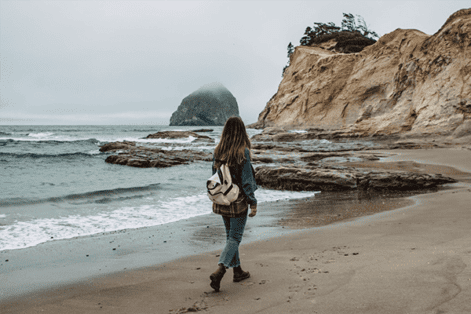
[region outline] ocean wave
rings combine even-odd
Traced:
[[[153,139],[149,138],[150,139],[143,138],[145,139],[140,139],[136,140],[136,142],[149,143],[183,143],[181,144],[189,143],[193,142],[196,138],[192,136],[185,138],[171,139],[173,138],[157,138]]]
[[[104,190],[92,191],[84,193],[75,194],[71,194],[59,197],[42,198],[12,198],[0,200],[0,207],[5,206],[31,205],[52,202],[50,203],[65,202],[80,202],[81,204],[88,203],[98,203],[103,202],[107,203],[114,200],[116,201],[123,200],[123,194],[134,193],[135,195],[131,196],[127,196],[127,200],[129,197],[136,198],[142,196],[141,192],[156,190],[160,188],[158,183],[144,186],[124,188],[119,188],[108,190]]]
[[[5,250],[19,249],[38,245],[38,244],[54,240],[65,239],[127,229],[135,229],[160,225],[211,213],[212,204],[205,193],[180,197],[167,200],[157,200],[154,204],[131,207],[124,207],[107,212],[103,212],[88,216],[72,215],[66,217],[37,219],[29,221],[20,221],[0,229],[0,251]],[[259,203],[288,199],[312,197],[319,192],[298,192],[266,190],[262,189],[255,192]]]
[[[11,143],[30,142],[46,144],[53,144],[55,145],[65,143],[69,144],[71,143],[76,144],[85,143],[96,144],[102,142],[94,138],[79,139],[75,138],[69,138],[47,139],[49,140],[44,139],[40,139],[18,138],[0,138],[0,145],[3,143]]]
[[[94,153],[84,153],[78,152],[74,153],[54,154],[45,154],[25,153],[21,154],[17,153],[1,153],[0,151],[0,156],[16,158],[30,158],[34,159],[49,158],[57,158],[66,159],[75,158],[86,157],[86,158],[95,156],[98,154]]]
[[[157,131],[153,128],[148,128],[150,129],[133,129],[129,131],[136,132],[146,132],[155,133],[159,131]]]
[[[55,133],[51,132],[41,132],[37,133],[29,133],[26,135],[32,137],[36,138],[40,138],[49,137],[53,135]]]
[[[13,135],[11,133],[5,132],[1,132],[0,130],[0,136],[4,136]]]

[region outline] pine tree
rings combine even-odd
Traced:
[[[287,50],[288,62],[283,69],[282,74],[282,78],[284,75],[285,71],[288,67],[290,65],[291,55],[292,55],[294,51],[294,47],[291,42],[290,42],[287,47]]]
[[[287,55],[289,59],[294,51],[294,47],[291,42],[290,42],[288,46],[287,47],[287,52],[288,50]]]

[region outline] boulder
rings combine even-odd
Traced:
[[[211,129],[199,129],[195,130],[191,130],[194,132],[212,132],[215,130]]]
[[[459,127],[455,129],[451,136],[453,138],[460,138],[471,135],[471,120],[466,120],[468,121],[463,122]],[[471,102],[470,105],[471,107]]]
[[[100,147],[99,151],[102,152],[114,151],[121,150],[128,150],[134,148],[135,148],[136,144],[135,142],[125,141],[121,142],[114,142],[108,143]]]
[[[129,149],[116,155],[108,156],[105,161],[107,163],[123,165],[142,168],[150,168],[154,167],[161,168],[169,167],[177,165],[186,164],[199,160],[204,161],[212,161],[212,154],[199,151],[189,150],[164,150],[156,148],[139,147],[129,146]]]
[[[161,131],[153,134],[149,134],[146,138],[147,139],[175,139],[193,137],[197,140],[200,141],[205,141],[212,142],[216,141],[212,138],[208,136],[202,135],[200,135],[192,131]]]
[[[239,110],[237,102],[235,98],[229,90],[220,83],[214,83],[203,86],[183,99],[179,107],[172,115],[170,121],[170,126],[223,126],[228,118],[232,116],[239,116]]]
[[[422,189],[430,189],[444,184],[457,182],[454,179],[437,174],[429,174],[417,173],[405,171],[367,170],[345,167],[324,167],[302,166],[277,166],[273,167],[265,166],[258,166],[255,171],[255,176],[257,184],[263,187],[272,189],[298,191],[332,191],[353,190],[357,189],[362,190],[402,190],[404,191]]]

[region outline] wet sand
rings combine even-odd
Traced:
[[[407,199],[401,198],[384,198],[381,194],[368,197],[359,194],[318,195],[310,201],[282,202],[270,204],[273,211],[272,220],[257,228],[249,227],[243,239],[256,239],[260,232],[282,228],[294,231],[282,236],[272,235],[241,245],[243,268],[251,272],[251,278],[239,283],[233,283],[230,270],[222,281],[221,292],[215,293],[209,286],[208,276],[216,267],[219,251],[215,250],[192,256],[188,256],[166,263],[155,263],[139,269],[117,272],[111,275],[93,277],[84,282],[63,287],[57,290],[42,291],[0,304],[0,313],[97,313],[179,313],[202,310],[208,313],[428,313],[471,313],[471,271],[468,266],[471,262],[471,186],[466,181],[467,172],[471,172],[471,151],[438,149],[432,150],[393,151],[386,162],[407,161],[432,164],[423,171],[442,171],[439,166],[450,166],[461,171],[463,182],[433,193],[427,193]],[[192,233],[196,238],[221,239],[223,230],[207,230],[198,227]],[[284,208],[276,210],[277,204]]]

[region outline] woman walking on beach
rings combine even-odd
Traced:
[[[220,256],[218,264],[218,269],[210,275],[211,282],[210,286],[218,292],[220,288],[220,283],[225,273],[227,268],[233,268],[233,281],[238,282],[250,277],[250,273],[242,270],[239,257],[239,244],[241,242],[247,219],[247,215],[254,218],[257,212],[257,201],[253,193],[257,189],[250,157],[251,144],[244,124],[241,118],[237,117],[231,117],[226,122],[219,142],[214,151],[212,171],[214,175],[219,167],[225,162],[229,167],[233,183],[239,187],[239,195],[236,201],[227,206],[213,203],[213,212],[222,216],[226,232],[226,244]],[[248,215],[248,210],[249,204],[251,211]]]

